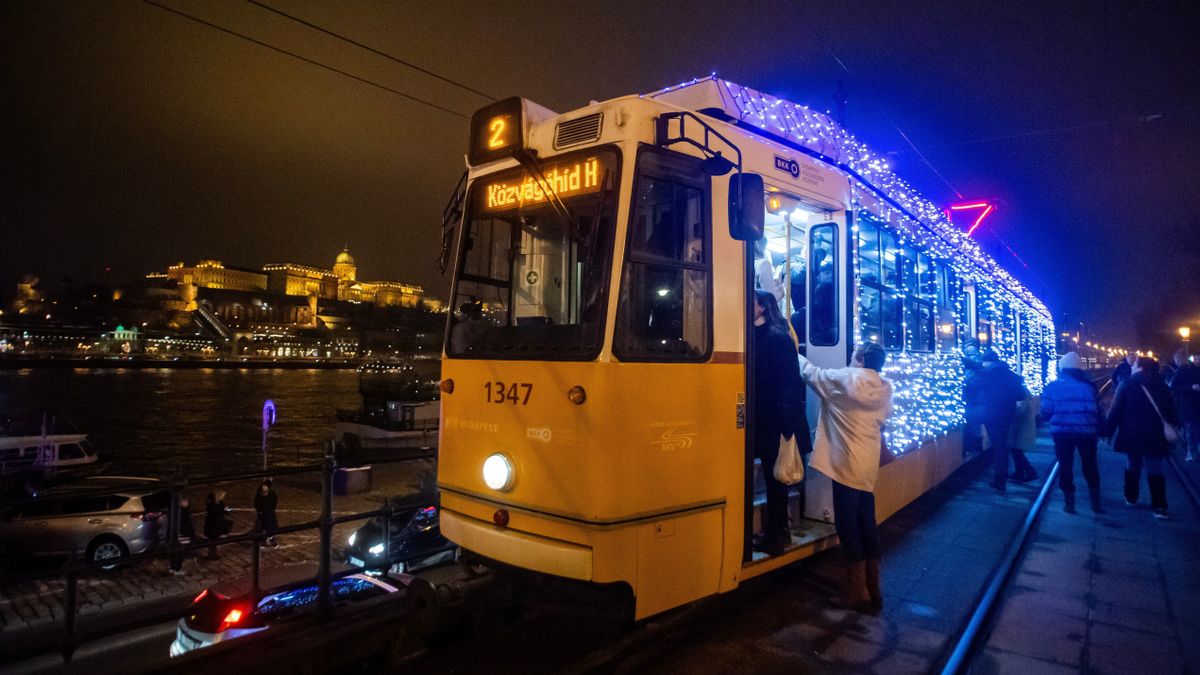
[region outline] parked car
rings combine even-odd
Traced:
[[[88,562],[112,561],[104,569],[113,569],[122,557],[144,552],[165,539],[166,522],[165,513],[171,503],[168,490],[147,487],[157,481],[151,478],[112,476],[94,476],[43,491],[35,501],[16,504],[0,512],[0,541],[6,547],[33,555],[83,555]],[[111,489],[114,495],[78,494],[82,488],[91,491]]]
[[[442,536],[440,530],[438,505],[426,503],[415,503],[411,500],[393,499],[393,511],[390,529],[390,548],[385,542],[383,516],[376,516],[349,536],[348,544],[343,553],[345,561],[352,566],[378,570],[390,569],[397,572],[410,572],[457,559],[458,547]]]
[[[175,657],[202,648],[266,630],[272,626],[315,609],[318,590],[316,578],[319,569],[314,565],[291,565],[263,570],[260,577],[260,588],[265,589],[259,600],[255,603],[251,577],[241,577],[220,583],[204,590],[195,598],[187,613],[177,624],[176,638],[170,647],[170,656]],[[406,575],[394,577],[369,575],[359,573],[333,580],[332,591],[336,603],[358,602],[404,590],[412,579]]]

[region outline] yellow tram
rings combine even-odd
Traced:
[[[759,516],[761,481],[750,444],[751,300],[755,286],[775,292],[807,357],[824,368],[846,366],[855,339],[880,341],[890,354],[884,375],[894,382],[896,410],[887,436],[898,459],[882,469],[877,488],[878,516],[885,518],[951,474],[961,463],[960,345],[970,335],[992,344],[1037,394],[1049,374],[1055,331],[1045,306],[825,114],[712,76],[645,95],[616,98],[561,115],[517,97],[495,103],[474,114],[467,172],[456,208],[448,209],[444,259],[453,261],[454,283],[443,363],[438,479],[442,532],[469,552],[512,566],[587,582],[628,584],[639,619],[737,586],[740,582],[834,545],[829,480],[812,470],[792,497],[793,544],[774,558],[750,549]],[[816,396],[809,395],[809,419],[815,419]]]

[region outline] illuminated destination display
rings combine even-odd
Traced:
[[[527,173],[508,180],[500,180],[484,186],[485,210],[494,211],[513,209],[545,203],[549,197],[548,189],[562,199],[569,197],[598,191],[601,187],[601,173],[602,163],[599,157],[591,156],[571,162],[545,165],[542,169],[544,182]]]

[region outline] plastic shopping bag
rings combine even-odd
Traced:
[[[773,470],[774,479],[786,485],[794,485],[804,479],[804,465],[796,443],[795,435],[787,439],[781,435],[778,455]]]

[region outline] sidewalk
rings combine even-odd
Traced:
[[[1083,495],[1076,516],[1063,513],[1061,492],[1056,489],[1035,533],[1028,555],[1017,572],[976,669],[988,673],[1167,673],[1200,672],[1200,642],[1194,638],[1200,618],[1200,515],[1171,467],[1166,468],[1170,520],[1157,522],[1149,509],[1144,477],[1139,505],[1127,507],[1121,494],[1124,457],[1107,446],[1100,448],[1100,477],[1107,515],[1093,516]],[[1195,483],[1200,482],[1200,463],[1187,463],[1179,462]],[[1076,466],[1076,483],[1084,496],[1084,484]]]

